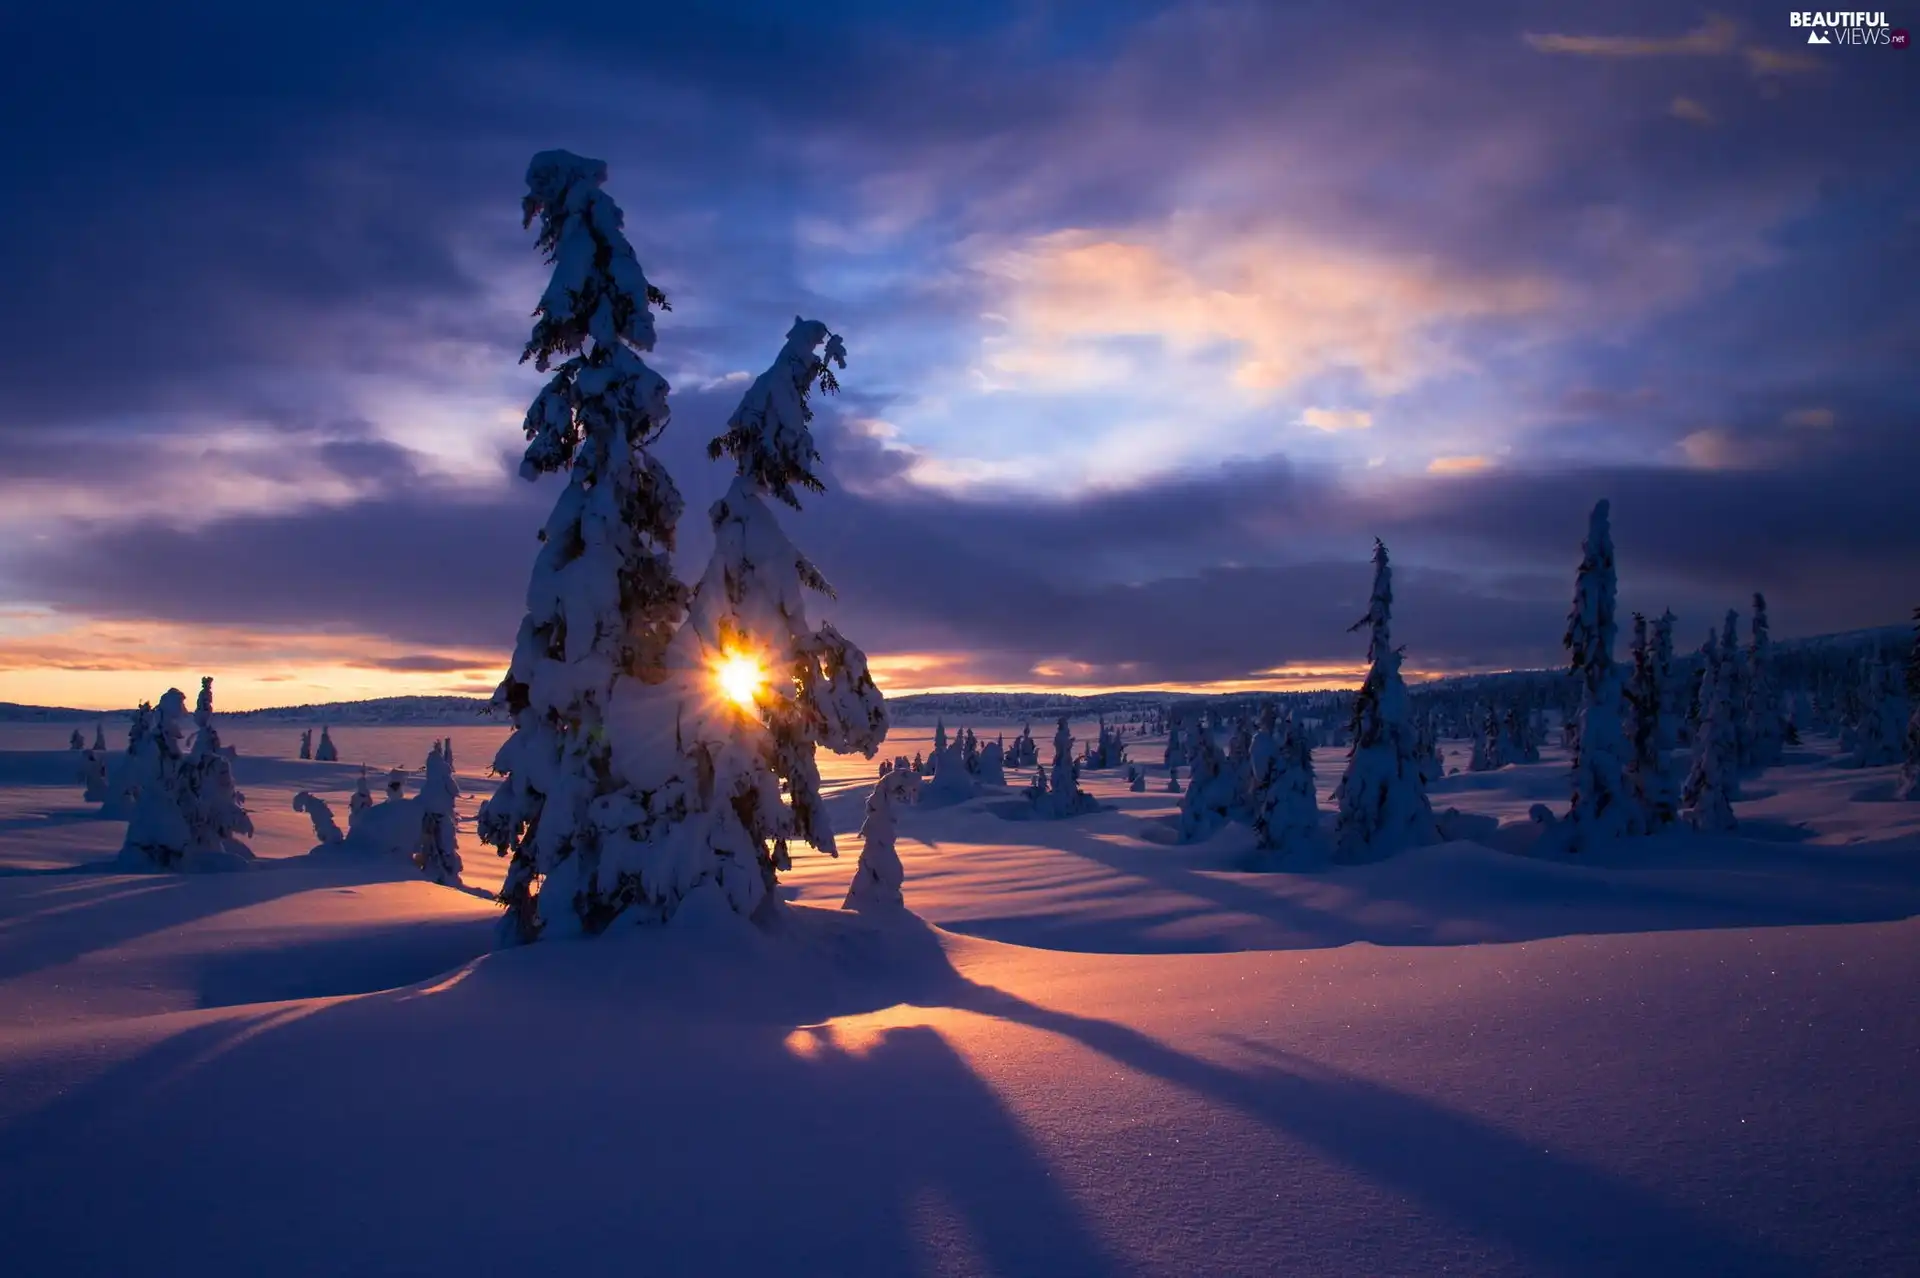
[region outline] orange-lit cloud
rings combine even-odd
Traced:
[[[1676,118],[1705,127],[1711,127],[1717,122],[1708,108],[1695,99],[1683,96],[1676,96],[1669,105],[1669,113]]]
[[[989,378],[1066,390],[1142,377],[1140,362],[1101,348],[1104,338],[1155,337],[1174,353],[1191,356],[1222,345],[1233,348],[1232,381],[1258,400],[1330,369],[1352,369],[1375,391],[1390,394],[1466,364],[1466,355],[1438,334],[1443,326],[1465,320],[1536,312],[1550,303],[1554,288],[1541,278],[1476,275],[1424,255],[1392,255],[1272,226],[1238,233],[1203,218],[1183,215],[1162,226],[1115,233],[1069,230],[1046,234],[989,256],[981,266],[1003,284],[1008,330],[990,342],[983,367]]]
[[[1720,15],[1710,15],[1699,27],[1678,36],[1657,37],[1547,34],[1528,34],[1523,37],[1530,46],[1543,52],[1610,58],[1636,58],[1686,56],[1719,56],[1731,53],[1739,47],[1740,29],[1732,20]]]
[[[1334,432],[1370,428],[1373,424],[1372,412],[1354,409],[1327,409],[1316,407],[1309,407],[1302,412],[1300,419],[1301,424],[1322,432]]]
[[[1479,455],[1435,456],[1426,467],[1428,473],[1438,475],[1455,475],[1470,474],[1482,471],[1492,465],[1491,458]]]

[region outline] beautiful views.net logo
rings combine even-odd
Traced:
[[[1815,12],[1798,11],[1790,13],[1790,26],[1809,29],[1807,43],[1817,45],[1845,44],[1860,45],[1882,45],[1904,49],[1911,43],[1906,29],[1892,29],[1884,12]]]

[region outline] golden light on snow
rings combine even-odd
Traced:
[[[756,658],[744,653],[725,654],[715,668],[715,678],[724,695],[743,708],[752,708],[767,679],[765,668]]]

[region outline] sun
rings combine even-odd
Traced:
[[[751,656],[737,653],[725,656],[715,668],[715,677],[724,695],[742,708],[753,708],[760,691],[766,682],[766,672],[760,662]]]

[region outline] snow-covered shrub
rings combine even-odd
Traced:
[[[322,847],[342,842],[344,836],[326,800],[305,790],[296,793],[292,800],[292,810],[308,815],[312,823],[316,844]]]
[[[853,910],[896,911],[904,907],[902,888],[905,874],[895,846],[896,835],[895,806],[913,802],[911,773],[882,777],[867,800],[864,821],[859,833],[862,840],[862,852],[842,908]]]

